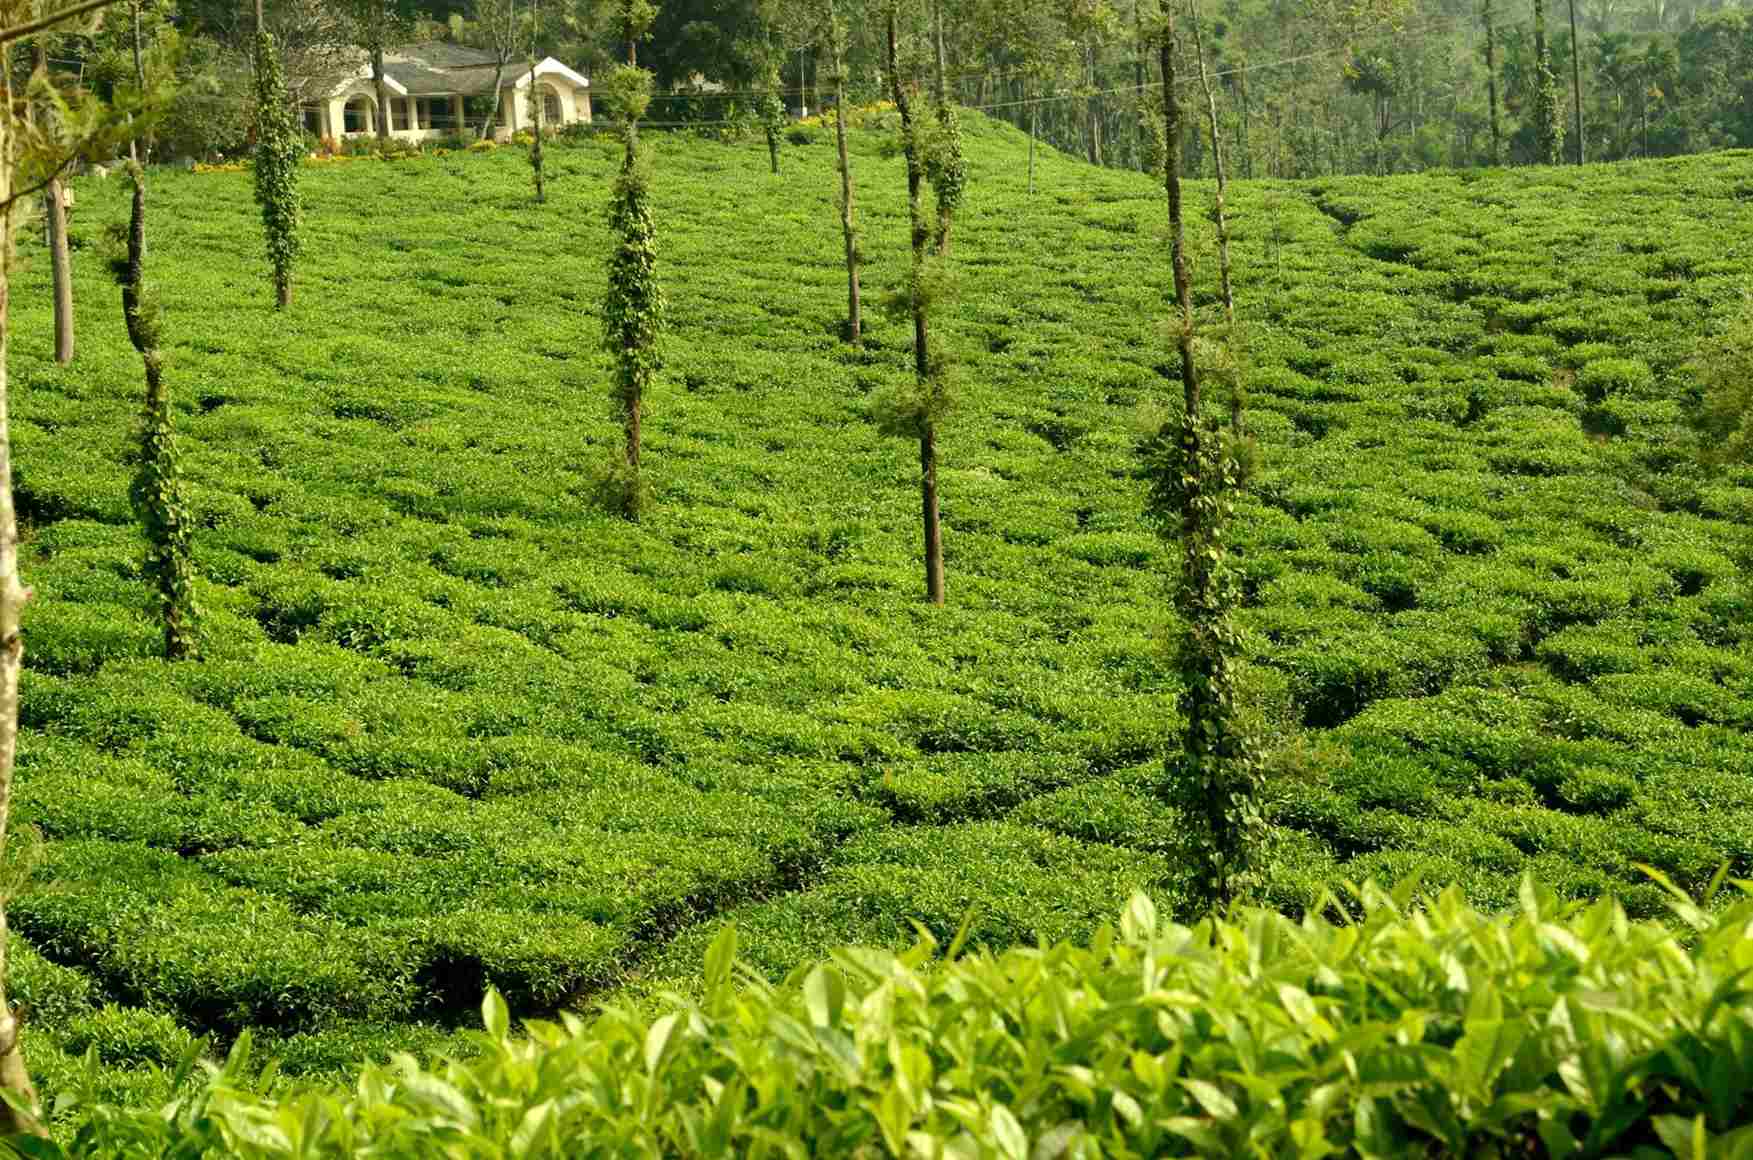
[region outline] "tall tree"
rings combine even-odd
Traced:
[[[504,106],[508,128],[515,122],[516,96],[504,94],[502,88],[510,62],[518,56],[524,47],[524,35],[518,17],[516,0],[476,0],[477,18],[474,25],[475,38],[493,56],[494,70],[491,92],[495,111],[487,115],[481,127],[480,140],[491,140],[495,134],[499,107]],[[533,41],[528,50],[533,53]]]
[[[609,286],[603,313],[605,345],[616,360],[615,408],[624,426],[624,459],[615,471],[613,500],[628,519],[637,519],[643,507],[644,487],[640,464],[644,398],[662,362],[658,346],[666,305],[656,274],[656,231],[650,204],[649,171],[639,148],[638,123],[650,104],[653,76],[634,63],[612,70],[605,90],[624,127],[624,158],[609,207],[609,221],[616,240],[609,267]],[[647,34],[657,11],[645,0],[623,0],[620,21],[630,59],[637,61],[637,43]]]
[[[900,406],[892,429],[913,433],[918,439],[921,474],[921,511],[927,600],[938,606],[946,602],[938,486],[937,424],[947,400],[931,355],[929,321],[928,256],[933,234],[923,201],[927,144],[915,115],[912,100],[917,84],[911,73],[903,74],[899,50],[898,10],[901,0],[889,0],[886,12],[886,71],[900,121],[907,176],[912,253],[912,267],[906,296],[914,326],[915,395]]]
[[[838,207],[844,243],[848,285],[847,339],[854,346],[862,345],[862,324],[859,247],[854,210],[855,189],[848,148],[847,121],[850,108],[847,96],[846,25],[840,14],[836,0],[825,0],[825,36],[829,53],[835,108],[834,115],[840,184]]]
[[[1576,0],[1568,0],[1570,32],[1576,163],[1580,166],[1585,164],[1584,117],[1582,96],[1580,43],[1577,30]]]
[[[257,28],[254,49],[256,142],[254,173],[255,199],[260,204],[277,308],[286,309],[292,302],[294,269],[301,246],[301,200],[298,188],[298,169],[303,148],[302,139],[284,83],[279,48],[264,22],[262,0],[256,0]]]
[[[51,280],[56,362],[62,365],[70,364],[74,355],[74,310],[70,255],[66,216],[66,189],[59,174],[52,176],[43,194],[44,217],[51,260]],[[34,37],[34,64],[36,75],[49,77],[47,34]],[[26,117],[34,124],[39,102],[31,102],[27,107]],[[52,103],[44,110],[47,115],[54,116]]]
[[[192,519],[181,478],[171,405],[159,347],[160,323],[158,303],[145,282],[146,232],[146,171],[137,159],[131,159],[128,170],[132,186],[131,211],[123,258],[116,262],[128,338],[143,360],[146,387],[141,418],[139,467],[129,496],[148,540],[143,572],[153,587],[154,602],[162,622],[165,658],[170,661],[191,657],[196,649],[193,569],[190,556]],[[141,44],[141,0],[134,0],[134,60],[138,92],[147,92],[146,55]]]
[[[1203,419],[1181,177],[1181,144],[1185,130],[1176,77],[1177,45],[1172,5],[1165,5],[1160,51],[1167,150],[1165,172],[1183,416],[1146,445],[1151,512],[1164,527],[1178,526],[1182,562],[1174,601],[1183,626],[1177,651],[1182,687],[1178,702],[1185,723],[1179,753],[1166,756],[1164,796],[1179,812],[1183,862],[1191,867],[1190,899],[1200,911],[1227,907],[1249,883],[1263,821],[1259,799],[1260,765],[1237,714],[1235,663],[1241,641],[1230,614],[1238,599],[1226,552],[1226,534],[1238,478],[1237,431],[1226,438]]]
[[[1539,156],[1542,163],[1556,165],[1562,163],[1563,119],[1558,100],[1556,79],[1552,66],[1546,32],[1544,0],[1533,0],[1535,69],[1535,130]]]
[[[538,204],[545,203],[544,146],[543,142],[545,99],[537,80],[537,46],[541,40],[540,11],[536,0],[531,0],[528,69],[529,109],[533,130],[530,155],[535,191],[535,199]]]
[[[1491,148],[1490,163],[1494,165],[1501,163],[1503,157],[1499,105],[1496,41],[1492,0],[1482,0],[1482,12]]]
[[[1208,114],[1208,128],[1216,181],[1214,215],[1219,251],[1220,288],[1227,330],[1226,340],[1233,342],[1235,323],[1228,227],[1225,204],[1227,180],[1215,93],[1207,67],[1198,9],[1199,0],[1188,0],[1188,9],[1200,82]]]
[[[7,846],[17,747],[20,679],[24,652],[22,618],[31,594],[20,579],[19,530],[13,492],[7,367],[10,343],[10,279],[19,207],[46,189],[51,178],[60,175],[85,146],[106,149],[118,144],[126,114],[139,105],[126,93],[106,111],[83,93],[68,101],[54,89],[41,69],[18,77],[18,61],[10,46],[35,35],[55,29],[106,6],[109,0],[81,0],[47,9],[31,0],[0,0],[0,86],[17,97],[0,106],[0,852]],[[22,1047],[21,1021],[6,995],[8,937],[3,898],[0,894],[0,1094],[0,1138],[46,1135]],[[20,114],[33,100],[54,102],[57,114],[31,122]]]
[[[927,174],[936,202],[938,223],[934,246],[940,257],[948,257],[954,217],[964,200],[967,176],[958,117],[948,98],[941,0],[931,0],[935,64],[932,101],[937,135],[926,152]]]
[[[381,143],[388,140],[392,127],[392,116],[385,67],[386,49],[412,33],[415,14],[412,0],[342,0],[348,34],[353,44],[367,53],[374,90],[376,133]]]

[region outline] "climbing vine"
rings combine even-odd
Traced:
[[[780,174],[780,141],[786,125],[786,109],[784,101],[780,95],[780,75],[776,58],[770,58],[766,66],[763,89],[757,103],[757,112],[764,132],[769,154],[772,175]]]
[[[269,259],[272,266],[277,305],[283,309],[291,304],[293,269],[301,248],[300,233],[301,207],[297,176],[302,144],[287,95],[279,57],[272,34],[258,30],[255,43],[256,105],[255,198],[261,206]]]
[[[609,266],[609,284],[603,312],[605,347],[616,360],[613,400],[625,433],[624,458],[610,474],[612,501],[628,519],[637,519],[643,506],[644,489],[640,471],[640,448],[644,398],[661,364],[659,343],[667,307],[656,273],[657,250],[655,225],[650,205],[649,168],[638,145],[637,124],[651,100],[651,74],[637,68],[625,67],[615,70],[607,87],[626,124],[624,160],[614,186],[608,217],[616,242]]]
[[[954,106],[946,100],[934,100],[936,123],[934,136],[924,156],[926,175],[935,196],[938,218],[935,247],[940,256],[948,254],[954,216],[964,202],[967,180],[967,169],[963,151],[959,121]]]
[[[1535,69],[1535,129],[1541,161],[1550,165],[1561,165],[1565,129],[1563,113],[1560,103],[1557,78],[1554,70],[1546,34],[1544,0],[1534,0]]]
[[[1231,615],[1240,597],[1227,552],[1227,537],[1247,461],[1240,392],[1232,391],[1231,425],[1222,430],[1204,417],[1184,228],[1180,148],[1185,126],[1176,88],[1173,14],[1166,9],[1161,52],[1166,153],[1164,171],[1169,207],[1172,271],[1177,311],[1176,328],[1184,411],[1143,444],[1143,468],[1148,481],[1147,510],[1164,533],[1179,538],[1181,564],[1173,599],[1182,626],[1175,653],[1182,686],[1177,705],[1184,722],[1180,747],[1166,755],[1162,798],[1180,814],[1178,862],[1189,868],[1188,903],[1197,914],[1226,907],[1258,883],[1258,853],[1268,830],[1262,806],[1263,773],[1256,742],[1238,712],[1236,669],[1243,639]]]
[[[130,340],[144,361],[146,388],[140,431],[140,464],[130,491],[131,504],[142,523],[147,545],[143,569],[164,628],[164,650],[167,660],[187,659],[195,654],[197,617],[190,552],[193,522],[181,476],[169,392],[163,380],[158,303],[144,283],[145,219],[145,176],[139,162],[130,162],[129,171],[133,186],[131,213],[125,243],[125,255],[111,262],[121,288],[125,322]]]

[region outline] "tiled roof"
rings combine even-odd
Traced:
[[[443,41],[425,43],[385,49],[384,71],[412,95],[459,94],[467,95],[491,91],[496,58],[490,52]],[[505,81],[513,80],[519,61],[508,64]]]

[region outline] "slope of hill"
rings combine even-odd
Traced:
[[[94,1044],[122,1093],[151,1090],[129,1066],[175,1054],[188,1032],[270,1032],[296,1071],[325,1071],[370,1050],[434,1044],[493,980],[521,1011],[547,1009],[692,967],[721,915],[737,918],[747,955],[776,972],[843,940],[904,941],[913,918],[946,935],[975,907],[974,939],[991,945],[1085,933],[1141,885],[1172,902],[1176,872],[1161,853],[1174,819],[1151,796],[1173,720],[1165,549],[1143,523],[1131,443],[1147,417],[1168,405],[1163,198],[1153,182],[1045,154],[1036,195],[1026,194],[1022,136],[974,121],[971,200],[956,233],[957,295],[941,324],[961,400],[941,440],[950,606],[919,601],[914,450],[875,432],[871,403],[909,373],[906,326],[875,320],[863,354],[836,339],[843,294],[829,141],[787,151],[785,176],[769,178],[758,145],[656,140],[657,206],[674,329],[646,434],[655,510],[631,526],[592,507],[593,477],[616,443],[597,324],[607,246],[602,209],[619,148],[604,142],[554,150],[549,205],[529,205],[525,160],[511,151],[307,169],[311,233],[295,310],[270,310],[247,174],[155,175],[152,253],[196,508],[207,658],[171,667],[155,659],[126,491],[138,375],[96,241],[124,209],[115,184],[80,188],[81,356],[67,371],[47,360],[46,263],[32,264],[18,293],[16,439],[32,606],[17,810],[47,838],[31,888],[12,902],[21,999],[34,1007],[32,1061],[52,1091]],[[1698,334],[1736,305],[1749,259],[1753,157],[1727,154],[1631,166],[1238,187],[1233,211],[1253,410],[1264,465],[1236,535],[1248,592],[1249,686],[1274,745],[1275,904],[1295,908],[1333,878],[1421,874],[1497,906],[1528,869],[1565,894],[1620,892],[1643,913],[1659,907],[1636,862],[1700,886],[1722,863],[1753,871],[1753,666],[1744,647],[1749,597],[1738,573],[1753,476],[1706,477],[1691,467],[1683,364]],[[871,130],[855,146],[872,295],[904,274],[904,181]],[[1209,308],[1216,269],[1204,237],[1199,281]]]

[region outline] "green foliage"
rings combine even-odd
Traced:
[[[646,88],[623,82],[620,86],[622,105],[629,115],[625,154],[610,204],[608,218],[616,243],[609,265],[609,288],[603,308],[603,343],[616,361],[615,387],[612,396],[626,433],[626,460],[607,481],[623,514],[636,519],[641,509],[642,487],[639,470],[641,410],[648,390],[663,362],[659,345],[667,304],[656,274],[656,231],[650,204],[650,170],[640,151],[634,125],[639,93],[649,94],[649,74],[638,72]],[[638,70],[623,70],[624,77]]]
[[[143,353],[147,364],[148,390],[140,421],[140,465],[130,490],[130,500],[141,523],[147,546],[142,572],[152,591],[158,615],[164,625],[165,655],[172,660],[186,658],[196,651],[196,625],[199,615],[194,588],[194,569],[191,556],[194,519],[183,480],[168,392],[162,388],[158,352],[154,349]]]
[[[939,225],[935,245],[940,252],[944,249],[952,219],[965,200],[968,172],[963,148],[959,117],[953,104],[934,101],[931,129],[926,136],[923,150],[925,174],[932,188],[937,208]]]
[[[615,66],[601,79],[599,91],[605,108],[614,116],[623,122],[636,122],[644,116],[652,100],[653,78],[649,71],[629,66]]]
[[[301,247],[301,202],[298,187],[298,168],[303,151],[302,132],[285,89],[279,50],[271,34],[259,30],[255,39],[255,120],[256,142],[254,172],[256,200],[260,208],[278,304],[284,307],[290,300],[293,272]]]
[[[623,432],[601,398],[603,267],[556,271],[555,253],[610,256],[603,217],[625,150],[609,136],[553,143],[552,210],[532,226],[523,151],[305,166],[310,293],[289,330],[239,269],[259,222],[247,174],[153,171],[153,242],[203,621],[203,664],[164,666],[128,502],[142,365],[120,327],[93,327],[73,378],[51,365],[48,267],[35,231],[22,232],[13,301],[13,431],[30,614],[15,820],[42,829],[45,855],[13,911],[14,945],[38,948],[27,1042],[45,1094],[79,1090],[82,1064],[56,1045],[75,1014],[119,1003],[170,1015],[192,1035],[270,1032],[292,1075],[390,1051],[461,1050],[449,1033],[489,982],[534,1016],[541,998],[661,987],[698,959],[718,915],[735,915],[752,959],[776,976],[849,940],[904,946],[915,916],[948,941],[972,905],[987,946],[1088,935],[1140,885],[1183,907],[1177,812],[1157,799],[1179,683],[1161,569],[1179,561],[1143,524],[1132,429],[1162,393],[1162,186],[1041,149],[1030,200],[1024,135],[963,109],[964,144],[982,195],[957,221],[957,293],[932,336],[962,375],[943,425],[945,537],[959,600],[928,615],[916,605],[917,449],[872,430],[871,405],[913,380],[910,327],[873,315],[864,352],[836,340],[845,287],[832,223],[799,199],[831,166],[829,141],[775,182],[762,144],[647,132],[670,315],[650,444],[661,517],[627,525],[584,502]],[[1726,154],[1669,162],[1368,181],[1233,183],[1238,310],[1250,319],[1249,428],[1263,450],[1226,541],[1239,592],[1238,702],[1269,753],[1261,898],[1300,914],[1336,879],[1416,875],[1499,910],[1528,870],[1569,898],[1617,894],[1634,914],[1665,913],[1638,860],[1699,890],[1722,862],[1753,873],[1753,590],[1738,577],[1753,496],[1743,472],[1695,469],[1685,357],[1740,309],[1747,157]],[[900,165],[878,158],[887,127],[855,128],[872,280],[905,284],[911,259]],[[1622,436],[1589,436],[1570,370],[1602,357],[1639,359],[1655,376]],[[1491,297],[1550,297],[1553,317],[1612,318],[1610,340],[1592,349],[1500,328]],[[128,214],[128,181],[77,178],[76,233]],[[108,1100],[158,1108],[172,1095],[148,1067],[98,1065]],[[1373,236],[1435,239],[1394,261],[1364,251]],[[1268,199],[1276,199],[1284,279],[1271,276]],[[1189,184],[1189,220],[1205,221],[1210,186]],[[1487,412],[1461,423],[1475,383]],[[1322,206],[1358,215],[1349,233]]]
[[[489,990],[469,1056],[422,1065],[409,1055],[365,1067],[352,1091],[273,1094],[246,1038],[163,1112],[101,1108],[61,1155],[100,1157],[218,1152],[246,1158],[421,1154],[437,1139],[478,1152],[581,1156],[675,1151],[700,1156],[960,1150],[1020,1158],[1045,1148],[1080,1154],[1230,1157],[1248,1152],[1303,1155],[1654,1154],[1657,1140],[1677,1155],[1736,1155],[1748,1145],[1745,1094],[1753,1075],[1753,1012],[1744,986],[1753,903],[1743,896],[1707,911],[1677,891],[1669,903],[1688,936],[1661,922],[1635,922],[1611,899],[1580,908],[1525,880],[1513,911],[1493,917],[1470,908],[1453,889],[1423,905],[1367,884],[1341,900],[1357,914],[1343,921],[1251,911],[1191,928],[1164,923],[1142,893],[1088,943],[964,955],[965,926],[940,960],[930,935],[903,952],[850,947],[770,985],[738,963],[739,932],[725,926],[707,949],[697,998],[667,995],[648,1012],[610,1006],[595,1021],[530,1022],[516,1035],[505,1000]],[[103,1043],[159,1052],[143,1021],[112,1023]]]
[[[1689,368],[1699,382],[1703,398],[1695,421],[1703,436],[1705,459],[1718,464],[1753,462],[1753,294],[1744,299],[1740,311],[1724,329],[1701,342]]]

